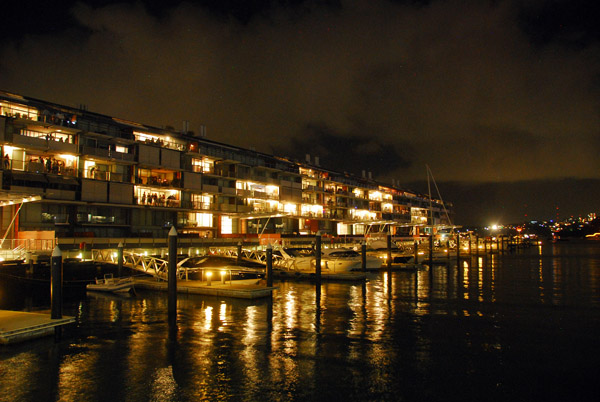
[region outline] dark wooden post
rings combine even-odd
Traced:
[[[429,238],[429,263],[431,267],[433,264],[433,241],[434,243],[433,230]]]
[[[62,275],[63,271],[62,258],[62,253],[58,245],[54,249],[51,258],[51,319],[58,319],[62,318]]]
[[[450,239],[448,239],[447,242],[447,262],[449,265],[450,259]]]
[[[273,285],[273,267],[272,263],[273,259],[273,249],[271,244],[270,243],[267,245],[266,252],[266,286],[268,287],[272,287]]]
[[[414,263],[417,264],[419,263],[418,250],[419,252],[419,243],[417,239],[416,240],[415,238],[414,243]]]
[[[177,232],[174,225],[169,232],[168,237],[168,310],[168,318],[170,324],[176,324],[177,304]]]
[[[364,240],[361,244],[361,257],[362,267],[362,271],[365,272],[367,271],[366,262],[367,261],[366,256],[366,252],[367,246],[365,241]]]
[[[33,265],[33,261],[32,252],[28,251],[26,254],[27,273],[29,275],[33,275],[34,271]]]
[[[473,255],[472,254],[472,234],[473,233],[469,232],[468,249],[469,256]]]
[[[477,234],[475,237],[475,241],[476,257],[480,256],[479,255],[479,237]]]
[[[460,265],[460,248],[461,244],[460,242],[461,238],[460,237],[460,233],[457,233],[457,237],[456,244],[457,249],[456,253],[457,257],[457,266]]]
[[[321,280],[321,251],[322,247],[321,242],[321,235],[320,231],[316,233],[315,244],[315,277],[318,284],[320,284]]]
[[[389,272],[391,272],[392,268],[392,255],[391,250],[392,240],[392,236],[389,232],[387,235],[387,267]]]
[[[63,271],[62,254],[60,249],[57,244],[52,253],[51,262],[51,319],[62,319],[62,279]],[[55,339],[59,341],[62,331],[61,326],[55,326]]]
[[[237,244],[237,261],[238,265],[241,264],[242,256],[242,244],[243,243],[239,242]]]
[[[122,242],[121,241],[118,245],[117,257],[118,269],[118,276],[119,278],[122,277],[123,263],[123,251],[124,247]]]

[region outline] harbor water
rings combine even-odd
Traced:
[[[596,401],[600,374],[600,242],[567,242],[540,246],[508,253],[468,258],[457,264],[435,266],[432,272],[426,270],[368,274],[366,282],[350,283],[323,282],[318,290],[312,282],[277,282],[272,299],[243,300],[179,294],[177,327],[169,327],[166,293],[140,292],[132,297],[68,291],[63,304],[63,314],[76,317],[77,322],[64,330],[60,340],[49,337],[20,344],[0,346],[0,401],[545,401]],[[0,278],[0,310],[50,311],[49,288],[22,285]]]

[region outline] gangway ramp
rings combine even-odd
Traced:
[[[125,267],[151,275],[160,280],[168,280],[168,260],[152,256],[136,253],[129,251],[123,251],[123,266]],[[94,261],[118,265],[117,254],[114,250],[108,249],[92,249],[92,258]],[[177,276],[180,280],[182,278],[186,269],[182,269],[182,265],[190,258],[185,258],[177,263]]]

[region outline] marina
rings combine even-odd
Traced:
[[[76,325],[65,325],[61,342],[51,337],[0,347],[0,359],[5,375],[0,378],[0,400],[71,399],[65,395],[77,395],[77,401],[112,399],[136,401],[151,400],[321,400],[342,399],[350,401],[375,400],[522,400],[535,401],[566,400],[591,401],[596,399],[595,381],[600,350],[595,336],[600,328],[600,243],[591,241],[586,243],[547,243],[509,253],[497,253],[461,258],[461,265],[435,265],[433,270],[385,271],[368,272],[363,282],[324,281],[318,286],[309,281],[277,281],[271,298],[245,299],[195,294],[179,294],[176,327],[169,325],[166,292],[137,288],[135,296],[90,292],[66,296],[63,313],[76,319]],[[0,280],[0,308],[47,310],[50,299],[20,292]]]

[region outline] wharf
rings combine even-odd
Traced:
[[[186,280],[179,280],[177,283],[177,293],[188,294],[196,294],[227,297],[249,299],[254,299],[272,296],[272,291],[278,287],[269,287],[259,284],[259,280],[255,279],[250,280],[245,280],[227,281],[223,283],[219,280],[212,280],[209,286],[208,281]],[[168,292],[168,282],[164,281],[157,281],[154,279],[147,279],[135,278],[135,288]]]
[[[35,313],[15,311],[0,310],[0,344],[7,344],[19,342],[50,335],[54,332],[55,328],[61,326],[75,322],[75,317],[65,317],[58,319],[51,319],[49,314]]]

